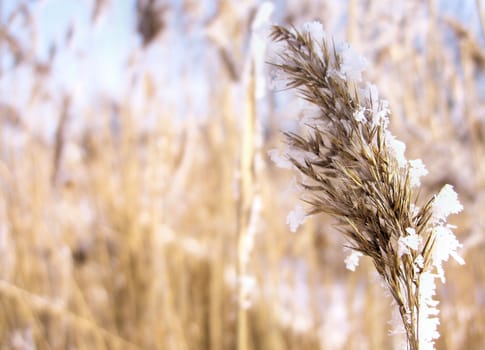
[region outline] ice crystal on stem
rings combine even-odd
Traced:
[[[367,60],[363,57],[358,54],[354,50],[348,43],[341,43],[337,50],[341,60],[340,72],[350,81],[360,82],[362,79],[362,73],[367,65]]]
[[[443,262],[451,256],[460,264],[465,262],[456,252],[461,246],[446,221],[447,217],[463,209],[451,185],[447,185],[436,195],[418,206],[416,193],[421,183],[420,178],[428,173],[421,159],[407,161],[405,154],[406,145],[392,134],[389,128],[391,114],[388,102],[380,98],[377,87],[361,78],[367,62],[346,43],[336,42],[324,32],[320,23],[312,22],[299,29],[274,26],[270,35],[275,45],[269,61],[273,70],[270,76],[277,77],[280,87],[294,89],[309,104],[313,104],[312,115],[305,117],[299,133],[285,132],[288,148],[285,159],[301,174],[302,199],[307,203],[305,209],[300,205],[288,215],[287,222],[293,232],[305,219],[306,215],[324,212],[334,217],[353,251],[344,261],[348,269],[355,270],[361,256],[369,256],[373,261],[374,265],[393,298],[400,316],[410,350],[434,349],[434,341],[438,336],[438,303],[435,299],[436,279],[444,280]],[[286,165],[277,154],[272,152],[271,157],[281,165]]]
[[[421,159],[417,159],[415,160],[409,160],[409,164],[410,168],[409,169],[410,183],[411,187],[418,187],[422,184],[420,178],[428,174],[428,171],[425,166]]]
[[[351,250],[353,251],[347,257],[344,262],[345,262],[346,268],[351,271],[355,271],[355,270],[359,263],[360,258],[363,254],[360,252],[355,250]]]
[[[441,190],[435,197],[432,210],[434,215],[432,217],[435,222],[444,222],[450,214],[454,214],[458,213],[463,210],[463,205],[459,202],[457,193],[454,190],[452,185],[446,184]]]
[[[430,272],[425,272],[420,275],[420,282],[419,297],[421,302],[419,316],[419,350],[430,350],[434,349],[434,340],[440,337],[437,329],[439,324],[439,319],[438,317],[439,311],[437,307],[439,303],[438,301],[433,299],[436,293],[435,275]]]
[[[417,251],[422,240],[422,238],[416,234],[416,233],[415,229],[411,228],[407,228],[406,231],[409,235],[405,236],[401,236],[398,240],[398,256],[400,257],[405,254],[411,254],[410,249],[414,250],[412,251]]]

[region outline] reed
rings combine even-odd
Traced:
[[[270,37],[277,45],[271,62],[274,78],[280,80],[279,85],[295,90],[310,105],[301,122],[301,132],[285,132],[288,147],[285,156],[301,176],[302,199],[307,205],[306,213],[300,205],[287,218],[293,231],[310,215],[326,213],[334,217],[352,252],[346,260],[347,267],[354,271],[360,256],[364,255],[370,258],[397,306],[407,338],[408,348],[412,350],[434,348],[434,340],[438,338],[437,301],[433,299],[435,295],[435,278],[445,281],[442,263],[452,256],[460,265],[465,263],[456,251],[461,246],[446,221],[449,214],[458,213],[463,209],[451,185],[445,185],[440,192],[423,203],[417,202],[417,189],[420,185],[420,177],[429,173],[420,159],[408,161],[405,157],[405,144],[394,137],[388,128],[390,112],[388,102],[379,98],[377,87],[362,80],[362,74],[367,62],[346,43],[334,41],[325,35],[321,23],[311,22],[298,29],[273,26]],[[277,163],[284,164],[285,160],[272,153]]]

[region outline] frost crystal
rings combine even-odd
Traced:
[[[410,167],[409,169],[410,183],[411,187],[416,187],[420,186],[421,183],[420,178],[428,174],[428,171],[425,166],[421,159],[417,159],[415,160],[410,160],[409,163]]]
[[[462,245],[457,239],[451,230],[454,226],[448,225],[445,226],[438,226],[434,228],[436,236],[434,247],[432,254],[433,264],[436,267],[438,276],[444,284],[445,280],[444,271],[442,267],[442,261],[448,261],[450,255],[461,265],[465,264],[465,263],[462,257],[458,255],[457,251]]]
[[[341,43],[337,49],[337,52],[341,59],[340,68],[340,72],[346,76],[348,80],[358,82],[362,81],[362,73],[365,69],[367,65],[367,61],[364,57],[360,55],[347,43]]]
[[[313,39],[316,44],[321,45],[325,39],[325,31],[324,31],[322,23],[321,23],[317,21],[314,21],[310,22],[304,23],[302,27],[303,31],[309,33],[310,35]],[[320,51],[322,50],[317,50]]]
[[[385,137],[386,144],[391,154],[396,160],[400,168],[406,166],[407,162],[407,161],[404,154],[405,152],[406,146],[404,142],[398,140],[395,136],[390,133],[390,131],[386,130]]]
[[[422,238],[418,235],[416,233],[415,229],[411,228],[406,228],[406,232],[410,235],[406,236],[400,237],[398,241],[398,253],[399,257],[400,257],[405,254],[409,254],[410,253],[409,249],[411,249],[415,251],[418,250],[420,244],[422,240]]]
[[[435,275],[429,272],[423,272],[420,277],[420,286],[419,291],[421,302],[419,317],[419,350],[434,350],[434,340],[440,337],[437,328],[439,324],[439,320],[437,316],[439,313],[437,306],[439,302],[433,299],[436,287],[435,282]]]
[[[403,323],[401,317],[399,310],[396,305],[394,301],[393,303],[393,307],[394,306],[392,310],[391,319],[389,322],[390,326],[391,324],[391,328],[388,334],[393,335],[406,334],[405,328]]]
[[[303,224],[306,219],[306,215],[307,215],[302,205],[298,204],[297,204],[294,209],[293,211],[292,211],[288,214],[286,222],[290,227],[291,232],[296,232],[299,226]]]
[[[418,255],[414,261],[414,270],[415,274],[419,274],[422,269],[423,269],[424,265],[424,258],[421,254],[419,255]]]
[[[365,112],[365,108],[362,108],[361,106],[361,108],[354,112],[353,116],[356,121],[359,122],[365,122],[366,120]]]
[[[380,102],[380,106],[376,108],[374,106],[373,125],[377,125],[382,122],[386,128],[389,122],[389,118],[388,118],[390,114],[389,103],[387,100],[381,100]]]
[[[366,94],[365,98],[369,99],[373,107],[374,112],[376,112],[379,105],[379,94],[378,89],[376,85],[371,83],[367,83],[367,87],[362,92]]]
[[[383,99],[381,101],[379,98],[379,94],[377,86],[371,83],[367,82],[364,84],[359,84],[365,87],[361,87],[357,90],[359,100],[366,101],[373,108],[371,109],[372,115],[372,125],[376,126],[383,122],[384,129],[388,127],[389,121],[388,115],[390,115],[389,102]]]
[[[351,250],[353,251],[346,257],[345,262],[344,260],[347,269],[354,272],[359,263],[360,258],[363,254],[360,252],[355,250]]]
[[[315,47],[315,52],[319,58],[319,59],[323,59],[323,52],[321,49],[321,47],[326,38],[325,32],[321,23],[317,21],[314,21],[305,23],[302,27],[302,31],[308,33],[312,39],[313,43]]]
[[[447,184],[441,190],[437,196],[436,194],[433,206],[433,217],[432,215],[433,222],[437,223],[444,222],[449,215],[458,213],[463,210],[463,205],[459,202],[457,194],[451,185]]]

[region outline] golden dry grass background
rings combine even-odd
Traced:
[[[353,274],[344,269],[343,241],[326,216],[312,218],[294,235],[285,224],[287,212],[298,202],[295,194],[288,190],[292,174],[275,167],[269,160],[266,151],[281,144],[280,132],[298,113],[299,103],[290,95],[274,92],[261,101],[254,98],[254,76],[248,50],[251,22],[258,2],[217,1],[216,12],[199,28],[205,44],[204,54],[215,59],[207,108],[202,115],[175,117],[168,101],[158,101],[156,91],[172,88],[158,84],[161,79],[146,70],[121,101],[101,101],[76,111],[70,91],[59,91],[57,96],[49,96],[44,85],[50,80],[49,62],[39,62],[5,20],[0,24],[0,53],[17,57],[17,66],[29,67],[33,83],[29,105],[15,106],[4,83],[15,68],[0,71],[4,94],[0,98],[1,138],[0,181],[0,349],[8,349],[386,349],[399,348],[397,339],[389,336],[390,304],[368,260]],[[485,279],[484,242],[485,130],[483,25],[477,32],[466,19],[443,13],[440,1],[333,1],[278,1],[276,17],[280,24],[318,19],[336,35],[351,42],[370,62],[367,77],[375,83],[392,108],[391,130],[407,143],[407,158],[422,158],[431,173],[424,179],[423,197],[437,191],[445,182],[454,185],[466,210],[451,221],[458,225],[457,236],[464,244],[465,267],[447,263],[447,284],[439,287],[441,326],[437,349],[481,349],[485,344]],[[168,3],[153,2],[160,8],[137,12],[145,47],[141,55],[153,45],[165,45],[166,16],[174,16]],[[43,98],[56,104],[49,119],[57,128],[49,140],[29,122]],[[186,21],[199,18],[202,4],[196,1],[183,1],[181,15]],[[255,276],[256,283],[246,296],[237,275]],[[117,2],[94,1],[92,11],[108,11]],[[18,16],[36,16],[20,2]],[[156,116],[150,128],[145,127],[143,117],[148,114]],[[72,115],[82,119],[82,127],[75,129]],[[241,308],[239,300],[250,299],[250,308]],[[475,14],[484,18],[477,0]],[[181,78],[191,85],[190,75]],[[186,98],[182,89],[174,94]],[[13,136],[23,139],[20,146]]]

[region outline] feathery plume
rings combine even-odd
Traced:
[[[270,57],[271,75],[276,86],[293,89],[319,112],[303,118],[302,129],[299,133],[285,132],[288,147],[286,158],[302,176],[303,200],[307,204],[306,214],[327,213],[334,217],[353,251],[345,261],[348,268],[354,271],[361,255],[370,257],[396,303],[408,341],[408,349],[434,349],[434,341],[439,335],[437,328],[439,324],[437,302],[434,298],[436,277],[445,280],[442,264],[451,255],[458,263],[465,263],[456,250],[461,246],[446,221],[449,214],[457,213],[463,209],[451,185],[446,185],[439,194],[431,198],[419,207],[416,202],[416,190],[420,185],[420,177],[428,174],[422,160],[407,160],[405,156],[406,145],[394,136],[388,128],[390,112],[388,102],[380,98],[376,86],[362,80],[362,73],[368,62],[345,43],[335,42],[324,32],[321,23],[311,22],[298,29],[273,26],[271,33],[274,48]],[[304,219],[301,206],[287,218],[293,232]],[[287,164],[273,152],[272,156],[280,165]]]

